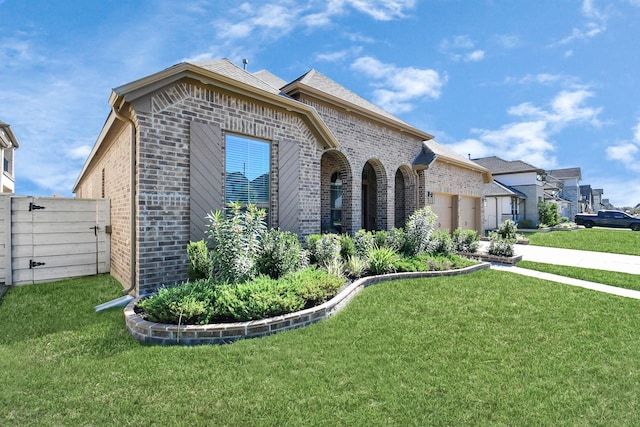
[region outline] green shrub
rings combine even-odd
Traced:
[[[190,281],[201,279],[207,279],[211,277],[213,265],[208,249],[204,240],[201,240],[196,242],[189,242],[187,245],[187,251],[189,262],[187,275]]]
[[[369,253],[375,246],[375,238],[371,232],[361,229],[356,232],[353,239],[354,240],[355,252],[356,255],[362,258],[367,258]]]
[[[557,225],[560,221],[560,216],[557,209],[557,204],[549,202],[542,202],[538,204],[538,210],[539,222],[548,226],[553,226]]]
[[[406,245],[407,237],[404,229],[400,228],[395,228],[394,226],[388,236],[387,246],[395,250],[399,253],[406,253]]]
[[[365,273],[369,266],[367,259],[359,257],[356,255],[350,255],[347,259],[344,265],[344,270],[349,278],[359,278]]]
[[[501,238],[506,239],[516,240],[518,236],[517,233],[517,226],[514,221],[508,219],[500,225],[497,231]]]
[[[418,255],[431,252],[431,236],[435,229],[435,224],[437,217],[430,207],[426,207],[414,212],[409,218],[406,225],[406,233],[407,255]]]
[[[355,250],[355,246],[353,238],[346,234],[340,235],[340,248],[341,246],[340,254],[343,259],[346,260],[351,256],[355,255],[356,251]]]
[[[137,303],[137,307],[144,309],[146,319],[153,322],[177,324],[208,324],[212,303],[215,299],[215,284],[210,280],[197,280],[192,282],[186,282],[176,286],[159,288],[157,293],[143,299]]]
[[[386,247],[382,247],[378,248],[375,248],[369,252],[368,262],[369,260],[369,270],[375,274],[382,274],[394,272],[394,264],[399,260],[399,256],[394,249]]]
[[[213,277],[223,282],[236,283],[255,277],[257,271],[255,263],[260,250],[260,239],[266,228],[266,213],[264,209],[259,209],[254,205],[249,205],[245,208],[238,203],[230,203],[228,207],[229,215],[219,211],[213,212],[207,216],[209,223],[207,234],[211,243],[213,267]]]
[[[475,230],[464,230],[457,228],[454,232],[452,237],[455,249],[455,251],[459,252],[474,253],[478,251],[479,247],[479,242],[480,238]]]
[[[323,270],[310,267],[296,272],[283,277],[283,279],[294,292],[305,301],[305,307],[308,308],[325,302],[334,297],[344,284],[344,279],[330,274]]]
[[[401,256],[393,265],[395,271],[400,272],[411,272],[428,271],[428,268],[423,257],[411,256]]]
[[[297,294],[288,282],[275,280],[267,276],[258,276],[254,280],[234,285],[225,285],[217,287],[214,309],[218,321],[248,321],[271,317],[301,310],[304,306],[304,299]]]
[[[387,231],[383,230],[378,230],[373,233],[374,235],[375,245],[378,247],[383,247],[387,246],[388,235],[389,235]]]
[[[340,236],[336,234],[323,234],[320,239],[316,242],[314,249],[314,257],[318,266],[325,266],[333,262],[333,260],[340,258],[341,247],[340,242]]]
[[[453,240],[451,236],[448,231],[434,231],[431,237],[431,246],[430,244],[431,253],[436,254],[442,254],[446,255],[452,253],[455,249]]]
[[[315,258],[315,254],[317,249],[317,245],[318,241],[322,238],[322,234],[314,234],[306,236],[306,249],[309,255],[309,262],[312,264],[317,264],[317,259]]]
[[[515,238],[504,238],[500,233],[496,232],[491,232],[489,236],[490,238],[490,242],[488,250],[488,254],[499,256],[510,257],[514,255],[514,246],[516,241]]]
[[[261,250],[256,260],[256,264],[258,272],[276,279],[287,273],[292,272],[300,268],[306,264],[306,254],[301,245],[296,235],[290,232],[277,229],[272,229],[267,231],[262,235],[261,246]]]

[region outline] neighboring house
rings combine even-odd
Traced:
[[[20,146],[13,132],[8,124],[0,120],[0,156],[2,159],[2,173],[0,176],[0,191],[4,193],[11,193],[15,192],[15,154],[15,150]]]
[[[489,170],[435,143],[432,135],[411,126],[314,70],[289,83],[265,71],[250,73],[226,60],[197,63],[183,63],[114,89],[109,100],[112,109],[73,189],[78,198],[108,197],[112,204],[112,275],[137,295],[147,294],[163,284],[171,284],[186,279],[187,258],[185,248],[189,241],[205,238],[206,216],[211,210],[223,209],[227,201],[252,202],[267,209],[269,226],[298,233],[300,238],[324,231],[355,233],[358,229],[385,230],[401,226],[418,207],[433,206],[441,229],[470,228],[482,232],[482,188],[492,179]]]
[[[544,170],[519,160],[509,161],[496,156],[472,159],[476,163],[484,167],[490,171],[496,184],[485,184],[483,193],[486,204],[484,222],[486,228],[496,228],[501,223],[508,219],[518,222],[524,219],[531,221],[535,226],[538,222],[538,204],[545,200],[545,181]]]
[[[581,212],[585,212],[592,213],[594,212],[594,201],[592,189],[590,185],[579,185],[580,193],[580,200],[579,204],[581,208]]]
[[[593,189],[592,191],[593,203],[593,208],[595,213],[596,213],[600,210],[607,209],[604,205],[602,195],[604,194],[604,190],[602,189]]]
[[[562,181],[562,189],[559,196],[570,203],[569,208],[565,211],[560,213],[560,215],[571,219],[579,212],[586,212],[588,207],[585,201],[581,200],[580,184],[581,178],[581,170],[579,167],[570,168],[551,170],[547,170],[547,175],[550,175],[559,180]]]

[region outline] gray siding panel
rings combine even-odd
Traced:
[[[278,212],[280,229],[295,233],[299,233],[299,149],[298,145],[295,141],[283,140],[280,144],[278,164],[279,168],[278,187],[279,201]]]
[[[221,127],[215,124],[208,124],[192,121],[190,128],[190,240],[195,241],[204,239],[207,226],[206,215],[213,210],[219,210],[224,208],[224,161],[222,148],[223,144],[223,137]]]

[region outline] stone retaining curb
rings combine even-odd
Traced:
[[[482,263],[473,266],[457,270],[401,273],[364,277],[348,285],[332,299],[321,305],[300,311],[270,318],[247,322],[225,323],[202,325],[179,325],[155,323],[144,320],[142,316],[136,313],[134,308],[139,298],[132,301],[124,308],[126,326],[132,337],[139,341],[153,344],[176,345],[220,344],[231,343],[240,339],[261,337],[310,325],[335,314],[347,305],[361,290],[370,285],[391,280],[459,275],[489,269],[490,263]]]

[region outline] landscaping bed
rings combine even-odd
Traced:
[[[324,303],[311,308],[274,317],[243,322],[234,322],[200,325],[180,325],[151,322],[145,319],[141,311],[136,309],[139,299],[130,302],[124,310],[126,326],[130,334],[139,341],[148,343],[169,345],[174,344],[192,345],[205,344],[222,344],[231,343],[240,339],[261,337],[310,325],[335,314],[343,308],[364,288],[373,284],[392,280],[447,276],[452,276],[471,273],[490,268],[489,263],[483,263],[456,270],[416,272],[406,272],[364,277],[346,285],[336,296]]]

